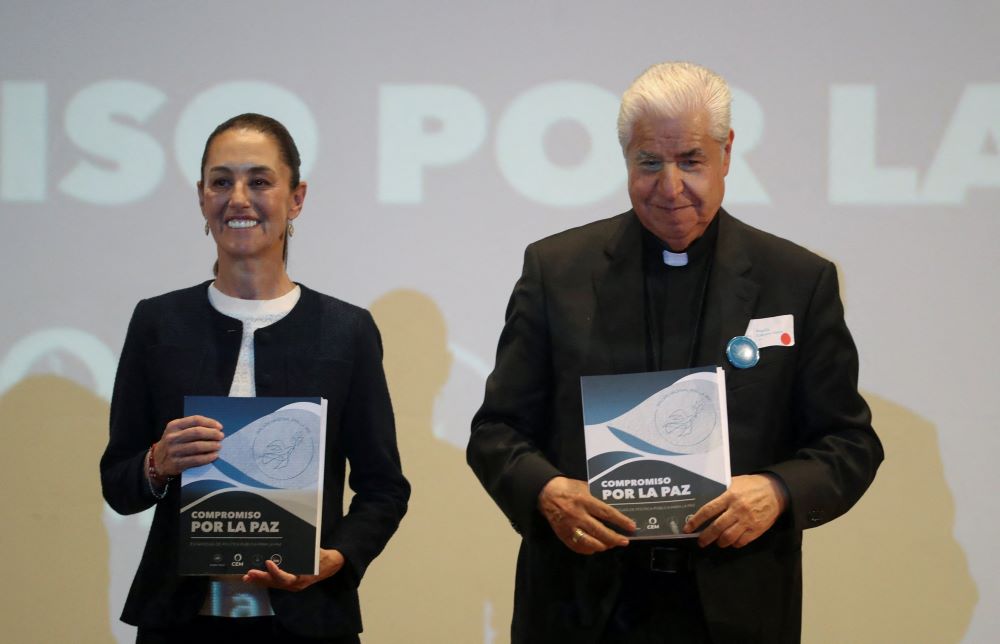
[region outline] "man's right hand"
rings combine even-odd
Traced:
[[[545,485],[538,497],[538,508],[547,519],[554,532],[567,547],[578,554],[592,554],[620,546],[627,546],[629,542],[627,538],[606,526],[605,522],[616,526],[630,533],[636,530],[635,523],[619,511],[592,496],[586,482],[565,477],[555,477]]]

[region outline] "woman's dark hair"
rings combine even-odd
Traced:
[[[270,117],[255,113],[246,113],[231,118],[217,126],[207,139],[201,161],[201,176],[204,181],[204,172],[209,149],[215,138],[224,132],[233,129],[242,129],[260,132],[272,136],[278,145],[281,153],[282,159],[291,170],[291,188],[295,188],[300,182],[300,169],[301,161],[299,152],[293,138],[285,127],[278,121]]]
[[[273,118],[255,113],[245,113],[226,120],[215,128],[206,141],[201,161],[201,178],[204,182],[204,173],[210,146],[216,137],[229,130],[250,130],[270,135],[278,145],[282,159],[291,171],[290,187],[294,189],[300,184],[300,169],[301,161],[299,152],[293,138],[283,124]],[[288,244],[288,237],[286,233],[283,246],[283,261],[287,266]],[[218,260],[213,267],[213,274],[218,276]]]

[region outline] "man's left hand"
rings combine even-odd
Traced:
[[[770,474],[733,476],[729,490],[705,505],[685,523],[683,531],[690,534],[707,522],[712,521],[702,531],[698,538],[699,547],[705,547],[713,543],[721,547],[742,547],[752,542],[770,528],[787,506],[786,494],[781,482]]]
[[[299,591],[317,582],[336,574],[344,565],[345,559],[339,551],[334,549],[320,549],[320,572],[316,575],[296,575],[283,571],[271,560],[265,560],[266,570],[251,570],[241,579],[246,583],[292,591]]]

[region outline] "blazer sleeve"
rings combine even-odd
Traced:
[[[545,305],[545,289],[541,265],[535,246],[526,248],[522,273],[514,288],[506,310],[505,323],[499,340],[495,368],[486,383],[484,402],[473,419],[467,451],[467,462],[488,492],[518,532],[527,535],[547,526],[537,508],[538,495],[549,480],[562,474],[545,455],[544,447],[549,438],[552,388],[551,343]]]
[[[843,514],[858,500],[871,483],[883,458],[883,448],[872,427],[870,409],[858,391],[858,353],[845,322],[835,267],[826,261],[817,281],[795,343],[801,343],[792,396],[792,424],[797,437],[793,457],[766,469],[781,477],[789,493],[791,519],[798,529],[818,526]]]
[[[110,409],[110,431],[108,443],[100,462],[101,482],[104,499],[117,513],[132,514],[148,509],[157,502],[150,489],[144,474],[146,451],[159,436],[154,424],[146,366],[145,348],[148,323],[145,301],[140,301],[136,306],[129,324],[115,379]]]
[[[350,464],[349,484],[354,494],[347,513],[337,526],[330,546],[341,551],[348,563],[356,581],[360,581],[370,563],[383,549],[396,530],[407,509],[410,487],[402,472],[396,440],[393,412],[382,364],[382,347],[380,335],[371,314],[365,310],[357,326],[355,338],[356,351],[351,382],[342,418],[345,454]]]

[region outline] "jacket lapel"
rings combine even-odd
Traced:
[[[203,293],[198,306],[202,319],[200,324],[201,328],[210,328],[212,333],[204,339],[203,359],[198,369],[192,372],[198,374],[195,390],[201,395],[227,396],[230,391],[234,375],[242,338],[243,327],[240,321],[229,317],[214,309],[208,299],[207,294]]]
[[[725,353],[726,344],[732,337],[744,335],[758,298],[759,284],[748,277],[752,264],[742,242],[741,223],[720,209],[718,216],[720,218],[717,244],[707,291],[701,337],[699,343],[699,364],[715,364],[729,366]]]
[[[622,216],[620,225],[609,239],[604,249],[604,262],[596,267],[593,273],[593,283],[595,295],[594,322],[585,373],[594,374],[639,372],[647,370],[644,283],[642,267],[641,225],[633,211]]]

